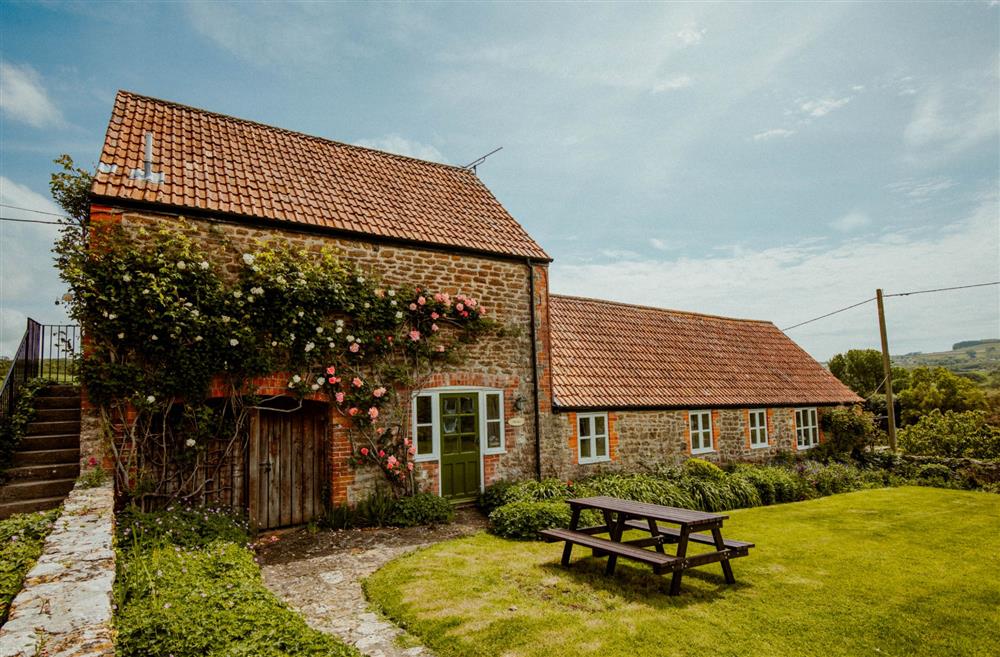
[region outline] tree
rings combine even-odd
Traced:
[[[838,354],[829,360],[829,370],[840,380],[860,396],[868,398],[882,389],[884,374],[881,351],[871,349],[852,349],[843,354]],[[905,388],[909,376],[907,370],[897,367],[892,367],[893,391],[897,392]]]
[[[985,410],[987,406],[986,394],[973,381],[957,375],[943,367],[919,367],[911,370],[909,386],[897,394],[902,411],[902,419],[904,423],[912,423],[936,409],[942,412],[955,411]]]

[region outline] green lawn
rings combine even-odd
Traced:
[[[668,577],[654,576],[649,568],[621,560],[613,578],[603,576],[603,560],[582,556],[590,552],[577,547],[570,570],[560,567],[561,544],[509,541],[485,534],[445,542],[388,564],[365,582],[369,598],[443,657],[516,656],[805,655],[1000,655],[1000,496],[986,493],[911,487],[863,491],[792,504],[733,511],[723,530],[728,537],[757,543],[749,557],[733,561],[737,585],[725,586],[718,563],[688,572],[680,597],[667,597]]]

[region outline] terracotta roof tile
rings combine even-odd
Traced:
[[[119,166],[114,174],[98,173],[91,191],[103,198],[152,202],[192,209],[315,226],[422,243],[498,254],[549,260],[548,256],[471,171],[336,142],[122,91],[118,92],[100,162]],[[151,131],[155,134],[154,171],[166,173],[165,183],[155,184],[129,179],[129,171],[142,167],[144,134]]]
[[[863,401],[770,322],[737,319],[573,297],[552,295],[550,299],[551,346],[554,403],[559,407],[580,408],[767,406],[785,405],[851,403]]]

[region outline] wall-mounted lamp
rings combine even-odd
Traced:
[[[524,397],[519,395],[515,399],[513,403],[513,407],[517,412],[521,412],[525,409],[526,401]]]

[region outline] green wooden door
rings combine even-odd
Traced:
[[[441,448],[441,483],[443,496],[459,499],[475,497],[480,491],[480,445],[478,413],[478,394],[473,393],[440,394]]]

